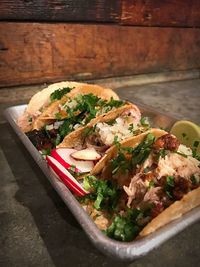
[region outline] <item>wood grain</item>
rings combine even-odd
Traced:
[[[110,0],[109,1],[103,0],[40,0],[0,0],[0,20],[39,21],[61,21],[65,22],[74,21],[97,22],[114,22],[119,21],[120,7],[120,1]]]
[[[110,1],[102,0],[42,0],[0,0],[0,20],[31,21],[48,21],[71,22],[91,22],[114,23],[121,23],[123,25],[147,26],[182,27],[200,27],[200,1],[192,0],[170,0],[172,1],[164,0],[108,0]]]
[[[188,27],[200,27],[200,1],[192,0],[188,1],[188,0],[154,0],[122,0],[122,8],[121,23],[124,25],[152,26]]]
[[[193,69],[200,67],[200,29],[159,28],[139,27],[129,27],[105,25],[56,24],[36,23],[0,23],[0,86],[10,85],[29,84],[71,79],[88,79],[148,73]]]

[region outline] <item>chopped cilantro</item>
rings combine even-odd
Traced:
[[[187,158],[189,156],[185,154],[177,151],[174,151],[174,153],[175,153],[182,156],[182,157]]]
[[[61,120],[62,119],[60,111],[59,113],[58,111],[55,115],[56,120]]]
[[[194,158],[200,161],[200,155],[197,154],[197,149],[195,148],[192,149],[192,154],[193,158]]]
[[[173,187],[174,185],[174,176],[167,176],[166,181],[168,186]]]
[[[65,87],[66,88],[59,89],[54,91],[50,96],[50,100],[52,101],[56,100],[60,100],[64,95],[70,92],[73,88]]]
[[[168,197],[171,199],[173,198],[173,194],[174,182],[174,176],[167,176],[166,178],[165,191]]]
[[[195,175],[192,175],[190,178],[191,181],[193,185],[197,185],[199,182],[196,176],[195,178]]]
[[[74,125],[78,123],[82,125],[86,125],[88,123],[94,118],[96,117],[98,112],[101,111],[102,106],[103,107],[109,107],[109,110],[106,110],[106,112],[110,110],[115,106],[120,106],[123,102],[124,101],[115,100],[111,99],[110,101],[103,100],[97,96],[91,93],[83,95],[81,94],[77,96],[73,99],[76,104],[75,106],[69,108],[66,102],[66,107],[67,117],[64,121],[64,122],[59,128],[59,133],[61,137],[62,138],[63,138],[73,130]],[[60,113],[56,113],[55,115],[58,120],[62,119]],[[57,90],[53,93],[55,93],[60,96],[61,91]],[[86,134],[89,133],[87,128],[86,133]],[[91,132],[92,130],[96,130],[91,128]]]
[[[119,169],[120,171],[121,169],[122,173],[126,173],[129,169],[130,171],[131,165],[131,161],[128,161],[125,156],[124,153],[123,153],[119,151],[117,157],[113,158],[112,161],[112,166],[113,168],[112,173],[113,175],[117,173]]]
[[[128,131],[129,129],[130,133],[134,133],[135,129],[134,128],[134,124],[132,122],[129,126]]]
[[[62,138],[63,138],[73,130],[72,123],[71,125],[71,121],[70,119],[66,119],[66,121],[65,119],[63,123],[59,128],[59,133]]]
[[[171,192],[166,190],[166,194],[171,200],[173,197],[173,196]]]
[[[115,124],[114,123],[117,121],[114,119],[110,120],[105,123],[111,126]]]
[[[86,137],[93,133],[94,132],[95,132],[96,127],[96,123],[93,127],[86,127],[83,132],[83,136]]]
[[[91,119],[95,118],[98,111],[98,101],[101,99],[96,96],[92,94],[88,94],[84,95],[79,95],[74,99],[77,103],[77,104],[73,109],[69,108],[67,109],[68,117],[74,117],[78,114],[81,114],[82,118],[82,122],[84,119],[84,124],[87,124]]]
[[[198,147],[200,142],[198,141],[194,141],[193,146],[193,147],[197,148]]]
[[[84,196],[89,198],[93,200],[94,200],[94,208],[98,210],[107,209],[107,210],[111,210],[115,209],[120,195],[120,191],[114,183],[110,180],[106,180],[98,179],[94,176],[88,176],[84,177],[84,179],[83,184],[85,189],[91,192],[88,196]]]
[[[50,155],[51,153],[51,148],[46,148],[48,149],[44,149],[41,151],[43,156]]]
[[[61,137],[58,133],[55,140],[55,145],[56,147],[59,143],[60,145],[61,139]]]
[[[96,177],[94,176],[86,176],[85,178],[84,176],[83,185],[84,189],[88,191],[91,191],[92,187],[92,180],[96,180]]]
[[[132,154],[132,165],[135,166],[144,162],[149,155],[151,151],[152,144],[154,143],[155,139],[155,138],[152,134],[148,134],[144,140],[135,148],[133,149]]]
[[[30,122],[32,122],[32,117],[29,117],[28,122],[32,123]]]
[[[114,145],[119,148],[120,148],[120,143],[118,139],[118,136],[116,134],[114,137]]]
[[[137,209],[133,209],[133,210],[128,211],[126,216],[119,215],[119,214],[115,216],[113,220],[111,225],[107,228],[106,233],[109,237],[113,238],[120,241],[130,241],[134,239],[142,229],[142,226],[138,225],[137,220],[141,217],[143,217],[143,215],[141,211]]]
[[[48,126],[47,124],[44,128],[45,133],[48,138],[51,139],[51,135],[50,134],[48,129],[47,131],[47,126]]]
[[[166,158],[164,157],[168,154],[168,150],[164,149],[161,149],[159,150],[157,156],[159,160],[160,156],[162,158]]]
[[[192,151],[192,156],[198,160],[200,161],[200,155],[197,154],[197,149],[200,143],[199,141],[194,141]]]
[[[113,166],[113,170],[112,172],[113,174],[117,173],[118,170],[120,170],[124,173],[131,170],[133,168],[138,164],[140,164],[144,162],[149,155],[151,151],[151,147],[155,139],[155,138],[152,134],[148,134],[144,140],[136,147],[135,148],[129,147],[122,147],[116,138],[114,140],[115,145],[118,147],[118,155],[111,160]],[[126,154],[128,153],[129,155]]]
[[[80,175],[80,173],[76,171],[76,166],[75,165],[71,165],[69,169],[68,170],[75,178]]]
[[[144,173],[147,173],[151,170],[149,169],[151,168],[147,167],[145,168],[144,169]]]
[[[88,112],[93,116],[95,117],[97,110],[96,111],[95,107],[100,99],[100,98],[95,95],[91,94],[81,95],[77,96],[75,99],[77,103],[76,108],[75,106],[74,111],[78,111],[78,110],[82,112]]]
[[[101,108],[102,107],[106,105],[107,101],[102,99],[99,99],[98,104]]]
[[[152,179],[149,183],[148,188],[154,187],[155,183]]]
[[[120,100],[115,100],[114,101],[113,96],[109,102],[105,104],[105,107],[107,107],[111,110],[113,107],[117,108],[122,106],[123,104],[124,106],[124,101]]]
[[[141,125],[145,127],[150,127],[150,125],[149,121],[147,117],[142,117],[140,121]]]

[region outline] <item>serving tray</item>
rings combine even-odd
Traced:
[[[56,177],[52,171],[48,167],[46,162],[24,133],[20,129],[16,123],[17,118],[21,115],[26,107],[26,105],[19,105],[8,108],[3,112],[6,118],[16,133],[32,156],[54,188],[79,222],[81,226],[86,233],[93,244],[101,251],[105,254],[112,256],[116,259],[127,260],[134,260],[146,254],[155,248],[193,223],[200,219],[200,207],[195,208],[180,218],[170,223],[148,236],[139,240],[135,240],[131,242],[121,242],[113,240],[104,235],[96,226],[89,216],[81,206],[69,189],[60,181]],[[176,120],[180,118],[174,116],[166,115],[142,104],[133,102],[140,108],[143,115],[149,117],[151,123],[154,127],[158,127],[169,130]]]

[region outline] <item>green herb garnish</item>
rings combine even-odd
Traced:
[[[86,137],[95,132],[96,128],[96,124],[92,127],[86,127],[83,132],[83,136]]]
[[[55,115],[56,120],[61,120],[62,119],[60,111],[59,113],[58,111]]]
[[[118,148],[118,153],[116,157],[111,160],[111,161],[113,165],[113,169],[112,173],[114,174],[119,170],[120,170],[124,173],[131,170],[132,169],[138,164],[140,164],[144,162],[149,155],[151,151],[151,147],[154,141],[155,141],[155,137],[151,134],[148,134],[144,140],[135,148],[129,147],[125,147],[121,146],[121,145],[115,137],[114,142],[114,143]]]
[[[28,122],[30,122],[31,123],[33,119],[31,118],[33,117],[29,117]]]
[[[137,220],[143,217],[143,213],[140,210],[136,209],[132,209],[134,210],[129,210],[125,216],[120,215],[116,215],[112,222],[112,223],[107,229],[105,232],[108,236],[117,240],[122,241],[130,241],[134,239],[136,237],[143,227],[144,226],[138,225]]]
[[[115,124],[116,120],[114,119],[110,120],[105,123],[111,126]]]
[[[51,150],[53,149],[49,148],[46,148],[48,149],[44,149],[41,151],[43,156],[50,155],[51,154]]]
[[[80,124],[84,126],[97,116],[97,113],[101,111],[106,112],[110,110],[115,106],[117,107],[125,103],[123,101],[111,99],[110,101],[103,100],[97,96],[91,93],[90,94],[80,95],[76,96],[73,100],[76,104],[69,108],[66,103],[63,107],[66,106],[66,109],[67,117],[64,121],[64,122],[59,128],[59,133],[61,137],[61,139],[63,138],[72,131],[75,124]],[[56,117],[59,121],[61,118],[59,113],[56,113]],[[60,96],[60,92],[59,90],[54,92],[55,94]],[[86,134],[90,133],[90,129],[86,129]],[[91,132],[92,131],[96,130],[91,128]],[[106,111],[103,109],[106,107]],[[108,107],[109,110],[107,110]]]
[[[112,223],[108,228],[106,231],[106,234],[110,237],[120,241],[130,241],[134,239],[138,234],[140,231],[140,227],[136,225],[130,220],[126,218],[121,216],[122,215],[117,215],[114,219]]]
[[[166,179],[165,191],[168,197],[171,199],[173,198],[173,194],[174,182],[174,176],[167,176]]]
[[[197,148],[198,147],[200,142],[198,141],[194,141],[193,146],[193,147]]]
[[[152,179],[149,183],[148,188],[154,187],[155,183]]]
[[[76,172],[76,166],[75,165],[71,165],[69,169],[67,170],[75,177],[76,177],[81,173]]]
[[[73,88],[66,87],[66,88],[55,90],[50,96],[50,100],[52,101],[56,100],[60,100],[64,95],[70,92]]]
[[[149,169],[151,168],[148,167],[144,168],[144,172],[145,174],[149,172],[151,170]]]
[[[141,125],[145,127],[150,127],[150,125],[149,121],[147,117],[142,117],[140,121]]]
[[[174,151],[174,153],[175,153],[182,156],[182,157],[187,158],[189,156],[185,154],[177,151]]]
[[[192,156],[195,158],[200,161],[200,155],[197,154],[197,149],[199,145],[200,142],[198,141],[194,141],[192,151]]]
[[[199,184],[200,178],[199,178],[194,175],[193,174],[190,178],[191,181],[193,185],[195,185]]]
[[[174,176],[167,176],[166,180],[167,184],[167,186],[174,187]]]
[[[59,133],[62,139],[73,130],[73,125],[72,127],[71,120],[69,119],[65,119],[63,123],[59,128],[58,131],[59,129]]]
[[[59,145],[61,141],[61,137],[58,133],[55,140],[55,146]]]
[[[118,135],[114,136],[114,144],[117,148],[118,146],[118,149],[121,147],[118,136],[116,136]]]
[[[129,126],[128,131],[129,129],[130,133],[134,133],[135,129],[134,128],[134,124],[132,122]]]
[[[109,210],[113,210],[115,209],[120,195],[120,191],[114,183],[110,180],[106,180],[98,179],[94,176],[85,176],[84,179],[83,184],[85,189],[91,192],[90,193],[90,194],[84,197],[87,198],[92,199],[94,202],[94,208],[98,210],[105,210],[103,209]]]
[[[114,101],[113,96],[110,101],[107,103],[103,105],[108,108],[110,109],[108,110],[110,110],[115,107],[115,108],[122,107],[120,106],[124,105],[124,101],[120,100],[115,100]]]
[[[164,149],[160,149],[157,154],[157,156],[158,160],[161,156],[161,158],[166,158],[164,157],[168,154],[168,150]]]

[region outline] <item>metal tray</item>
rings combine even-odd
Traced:
[[[26,105],[20,105],[7,108],[3,113],[16,133],[32,156],[41,169],[65,203],[79,222],[93,244],[102,252],[117,259],[126,260],[134,260],[144,255],[161,244],[193,223],[200,219],[200,207],[195,208],[180,218],[170,223],[148,236],[140,240],[136,240],[131,242],[121,242],[113,240],[104,235],[96,226],[89,216],[81,206],[73,195],[63,183],[58,180],[48,167],[46,162],[42,158],[40,154],[27,137],[20,129],[15,122],[19,116],[25,109]],[[153,126],[157,126],[166,129],[170,129],[174,122],[179,118],[172,116],[167,116],[152,109],[142,104],[136,103],[142,111],[143,115],[149,117]]]

